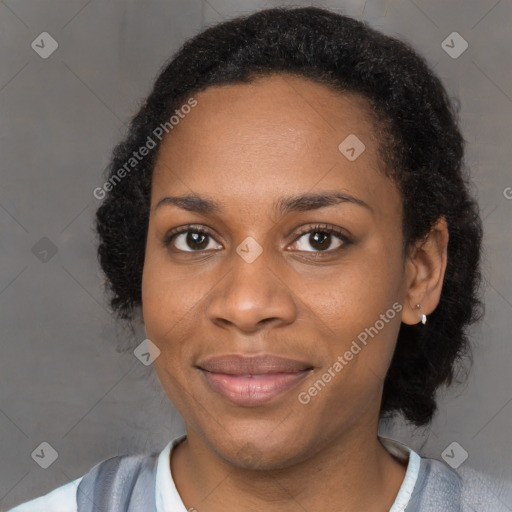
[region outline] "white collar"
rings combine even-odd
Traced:
[[[389,512],[400,512],[404,511],[408,504],[412,495],[419,473],[421,458],[414,450],[400,442],[391,438],[385,437],[379,435],[378,437],[381,443],[388,451],[391,454],[403,461],[408,461],[406,473],[398,493]]]
[[[157,512],[188,512],[184,505],[173,480],[170,467],[170,456],[173,447],[186,438],[186,434],[183,434],[169,442],[160,454],[157,462],[156,481],[156,506]]]

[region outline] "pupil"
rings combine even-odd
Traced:
[[[187,234],[187,243],[191,248],[196,249],[204,249],[207,245],[207,241],[206,244],[204,243],[206,240],[206,236],[202,234],[198,233],[192,233],[194,232]],[[198,245],[197,240],[202,238],[203,239],[203,243]]]
[[[320,245],[319,249],[326,249],[330,246],[330,242],[326,244],[326,240],[328,240],[330,235],[327,233],[320,232],[316,232],[309,237],[311,238],[312,236],[314,243],[312,243],[312,246],[315,246],[315,244],[319,244]],[[318,236],[319,234],[322,239],[319,243],[317,239],[318,239],[317,234]]]

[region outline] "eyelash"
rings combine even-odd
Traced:
[[[341,250],[351,244],[352,242],[343,232],[338,229],[326,224],[319,224],[312,226],[305,226],[299,229],[297,236],[292,243],[294,243],[300,239],[304,234],[311,233],[335,234],[343,243],[343,245],[337,248],[323,251],[300,251],[303,252],[317,254],[330,254]],[[187,225],[182,228],[178,228],[169,232],[165,237],[163,242],[165,247],[169,247],[175,237],[179,236],[180,234],[192,232],[197,234],[204,235],[214,238],[211,232],[200,226],[194,225]],[[205,252],[205,250],[193,251],[182,251],[177,249],[178,252],[187,253],[200,253]]]

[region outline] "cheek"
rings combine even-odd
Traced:
[[[191,272],[185,270],[175,265],[171,267],[164,251],[148,252],[149,257],[145,260],[142,282],[142,307],[147,336],[160,349],[160,355],[154,362],[155,369],[173,402],[178,404],[186,386],[187,378],[186,372],[190,370],[190,365],[197,353],[197,347],[201,346],[201,338],[198,326],[203,315],[204,301],[212,286],[211,282],[204,276],[191,276]]]
[[[340,377],[332,380],[337,381],[350,377],[350,383],[343,385],[357,386],[371,378],[383,379],[391,359],[401,321],[400,284],[403,277],[401,271],[401,260],[394,257],[394,252],[387,254],[381,250],[360,251],[352,260],[346,260],[343,268],[333,273],[330,279],[308,284],[304,297],[315,315],[319,331],[326,332],[325,343],[327,369],[335,363],[340,355],[343,359],[343,370],[334,373]]]
[[[150,234],[148,240],[142,278],[142,309],[147,332],[162,342],[170,336],[175,336],[182,323],[187,321],[189,317],[194,315],[195,310],[206,292],[207,288],[201,284],[201,280],[191,279],[190,272],[183,267],[171,265],[166,249],[160,247]]]
[[[147,337],[160,349],[160,355],[154,360],[153,365],[156,373],[171,402],[177,407],[182,408],[186,406],[182,398],[187,396],[183,360],[186,356],[185,352],[190,345],[185,342],[197,316],[194,306],[197,302],[194,290],[184,285],[177,280],[175,271],[171,273],[155,254],[145,260],[142,282],[142,308]]]
[[[157,272],[148,271],[143,288],[143,312],[147,335],[159,348],[165,359],[169,358],[172,361],[177,362],[176,354],[182,350],[185,343],[189,338],[188,334],[193,330],[198,318],[198,309],[201,303],[201,295],[200,291],[189,286],[184,286]]]
[[[312,305],[316,313],[330,325],[341,331],[355,335],[364,328],[374,324],[381,314],[385,313],[400,296],[400,285],[403,278],[400,271],[400,262],[382,255],[378,256],[378,250],[373,251],[359,251],[349,259],[345,259],[342,265],[331,272],[327,278],[316,280],[308,280],[303,289],[303,296],[306,302]]]

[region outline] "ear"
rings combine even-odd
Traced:
[[[434,311],[438,304],[440,299],[447,262],[447,251],[449,236],[447,223],[445,217],[440,217],[430,231],[426,238],[417,244],[410,252],[406,259],[406,295],[402,312],[402,322],[410,325],[417,324],[421,319],[422,314],[428,315]],[[415,307],[420,303],[420,308]]]

